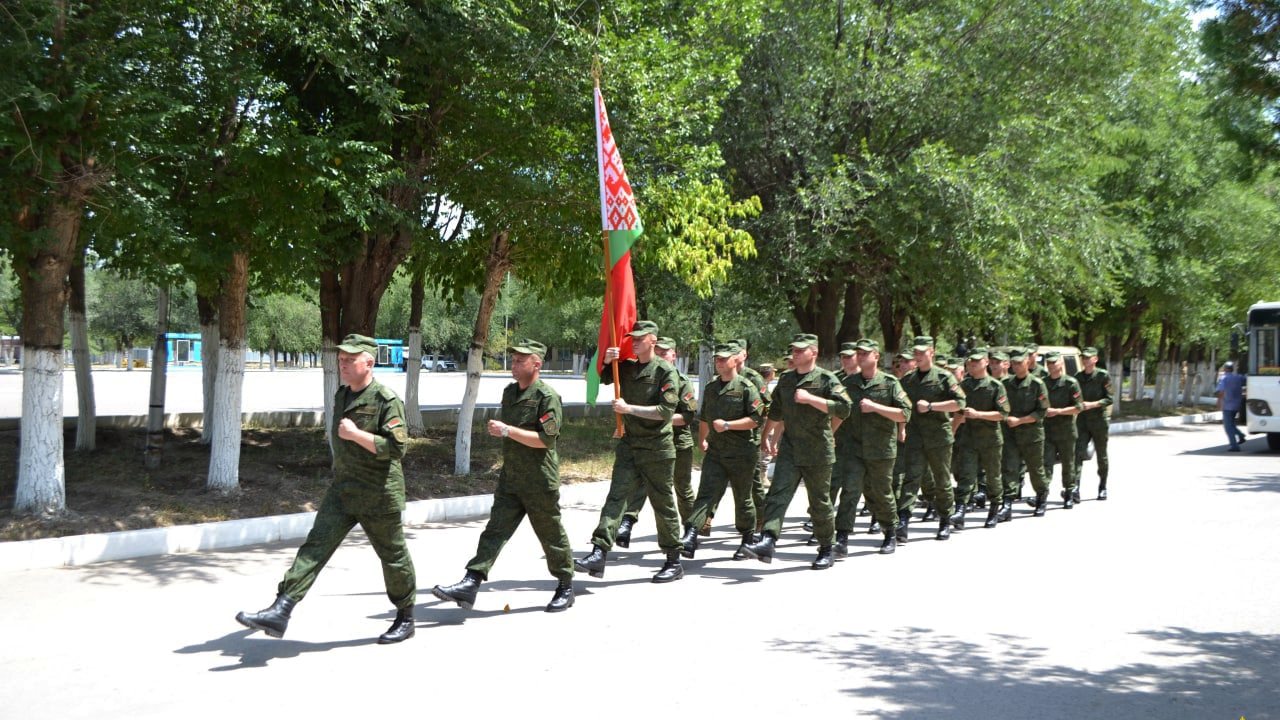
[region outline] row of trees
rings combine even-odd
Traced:
[[[237,484],[239,408],[249,297],[301,297],[317,306],[328,398],[336,386],[333,344],[348,332],[378,333],[383,298],[398,275],[409,292],[403,315],[411,350],[423,344],[425,302],[436,297],[450,317],[473,298],[466,348],[472,398],[500,299],[516,325],[553,343],[587,348],[601,284],[590,93],[593,66],[600,74],[647,231],[635,253],[640,313],[701,342],[741,334],[774,349],[794,329],[817,333],[826,348],[867,333],[894,349],[909,334],[1105,344],[1113,358],[1148,352],[1160,358],[1203,354],[1220,343],[1247,303],[1275,290],[1280,275],[1272,103],[1267,3],[1223,3],[1222,12],[1197,31],[1187,18],[1192,6],[1171,0],[939,0],[767,0],[514,4],[463,0],[227,3],[217,0],[14,0],[0,26],[0,81],[1,245],[18,281],[26,365],[18,510],[61,511],[61,424],[55,421],[63,337],[85,344],[84,258],[155,288],[193,287],[205,348],[219,348],[205,370],[211,488],[231,491]],[[464,402],[456,469],[469,467],[469,409]],[[413,373],[405,400],[417,405]]]

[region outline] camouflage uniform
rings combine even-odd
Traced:
[[[763,420],[763,402],[755,385],[741,374],[727,382],[716,376],[702,394],[700,418],[703,423],[712,423],[717,420],[731,421],[747,417],[757,422],[757,430],[707,431],[706,438],[708,447],[703,460],[701,478],[697,496],[686,524],[695,528],[700,527],[724,494],[726,487],[732,487],[735,504],[735,527],[740,534],[753,532],[757,522],[757,513],[751,496],[753,477],[759,452],[758,442],[753,438]]]
[[[485,580],[502,549],[527,514],[531,525],[543,548],[549,572],[560,581],[571,581],[574,573],[569,541],[561,520],[560,500],[560,483],[557,442],[563,420],[561,398],[555,390],[539,379],[522,390],[516,382],[509,384],[503,392],[500,420],[509,426],[535,432],[546,448],[535,448],[524,445],[509,437],[503,439],[503,466],[499,478],[489,519],[480,537],[475,557],[467,565],[467,569],[476,572]]]
[[[846,418],[850,411],[849,399],[842,383],[829,371],[816,367],[803,375],[794,370],[783,372],[772,395],[769,420],[782,422],[784,427],[777,455],[773,481],[765,498],[764,531],[774,538],[779,538],[784,516],[801,480],[805,482],[815,537],[820,546],[829,547],[835,542],[834,511],[831,503],[830,490],[832,467],[835,457],[831,418]],[[795,402],[794,397],[799,388],[826,399],[829,413]]]
[[[678,400],[673,416],[678,415],[684,419],[685,425],[681,426],[672,425],[672,438],[676,454],[673,472],[673,484],[680,520],[682,525],[688,521],[694,503],[695,495],[692,485],[692,472],[694,445],[694,431],[696,424],[698,404],[692,389],[692,383],[686,376],[676,371]],[[629,501],[626,516],[634,522],[643,508],[647,497],[647,489],[642,485],[637,485]]]
[[[1025,463],[1034,490],[1038,495],[1047,494],[1048,486],[1043,474],[1044,434],[1044,423],[1045,413],[1049,406],[1047,392],[1043,382],[1030,373],[1020,380],[1014,373],[1005,377],[1004,382],[1010,408],[1009,417],[1035,416],[1036,422],[1009,428],[1013,443],[1005,443],[1003,457],[1003,482],[1005,503],[1012,503],[1019,495],[1021,484],[1021,475],[1024,459],[1029,461]]]
[[[979,469],[985,474],[987,496],[994,507],[999,504],[1003,493],[1002,474],[1003,428],[1007,427],[1002,420],[1008,416],[1010,408],[1005,385],[988,374],[980,379],[968,377],[960,384],[966,395],[967,407],[983,412],[995,411],[1000,413],[1001,421],[997,422],[968,418],[961,424],[956,437],[956,450],[957,504],[968,503],[977,484]]]
[[[658,407],[662,420],[651,420],[632,415],[623,415],[624,435],[616,443],[611,485],[591,542],[605,552],[612,548],[622,517],[637,486],[643,488],[655,513],[659,546],[665,551],[672,552],[681,549],[679,520],[673,488],[673,473],[676,455],[671,418],[680,399],[678,391],[678,372],[668,363],[656,357],[645,364],[631,358],[620,362],[621,397],[627,404]],[[613,381],[612,372],[602,374],[602,382],[608,384]]]
[[[1054,463],[1062,462],[1062,477],[1064,500],[1068,494],[1077,492],[1076,465],[1075,461],[1077,434],[1076,429],[1076,417],[1069,415],[1059,415],[1045,419],[1045,441],[1044,463],[1046,484],[1051,483]],[[1073,407],[1079,410],[1083,407],[1079,385],[1075,378],[1064,373],[1056,379],[1051,378],[1045,381],[1050,407],[1057,408]]]
[[[909,420],[912,413],[911,403],[899,382],[893,375],[878,370],[870,380],[858,372],[843,379],[852,409],[849,416],[840,426],[837,441],[837,469],[833,482],[842,482],[843,488],[836,518],[837,532],[851,532],[855,522],[858,497],[863,494],[872,515],[885,532],[892,532],[897,523],[896,504],[893,491],[893,471],[898,452],[898,423],[877,413],[862,413],[860,404],[864,397],[880,404],[901,409]]]
[[[1093,441],[1095,449],[1100,492],[1106,490],[1109,469],[1108,446],[1110,413],[1114,402],[1114,391],[1110,376],[1105,369],[1095,367],[1094,373],[1079,372],[1074,376],[1081,388],[1081,399],[1085,402],[1100,402],[1100,407],[1082,412],[1076,418],[1077,435],[1075,459],[1076,477],[1078,485],[1082,479],[1081,472],[1089,441]],[[1085,347],[1082,356],[1096,356],[1098,350]]]
[[[405,488],[401,461],[408,439],[403,403],[393,391],[374,380],[362,390],[354,391],[347,386],[340,386],[335,396],[333,423],[329,430],[333,455],[334,479],[322,501],[313,526],[277,591],[299,602],[304,598],[321,570],[353,527],[359,523],[381,561],[388,598],[397,609],[412,608],[417,597],[414,566],[405,542],[401,514],[405,507]],[[352,420],[359,429],[376,435],[374,454],[354,442],[338,437],[338,427],[343,418]]]
[[[922,400],[932,404],[955,400],[962,411],[965,406],[965,395],[954,375],[947,370],[934,366],[927,371],[918,369],[904,378],[902,384],[915,410],[908,425],[906,452],[921,458],[922,462],[914,465],[908,461],[904,493],[911,499],[917,487],[931,496],[940,518],[948,519],[954,511],[955,500],[952,488],[950,468],[953,437],[950,414],[942,411],[919,412],[915,404]],[[909,511],[912,506],[899,504],[899,513]]]

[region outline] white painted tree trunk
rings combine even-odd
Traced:
[[[332,443],[329,429],[333,427],[333,421],[335,410],[333,404],[335,395],[339,385],[339,376],[337,364],[337,351],[334,339],[324,338],[321,356],[323,390],[324,424],[326,441]]]
[[[406,388],[404,401],[408,428],[411,435],[421,436],[425,429],[420,406],[419,394],[421,367],[421,332],[419,327],[410,328],[406,353]]]
[[[202,370],[203,404],[201,439],[201,444],[209,444],[212,439],[212,424],[211,420],[213,412],[215,380],[218,366],[219,328],[216,320],[209,324],[202,324],[200,330],[202,349]]]
[[[166,390],[168,356],[166,339],[170,292],[167,287],[161,287],[157,295],[156,318],[156,335],[152,355],[146,443],[144,453],[144,466],[149,469],[160,468],[164,442],[164,405]]]
[[[76,451],[93,451],[96,447],[96,409],[87,332],[87,320],[83,313],[69,311],[68,318],[78,399],[78,412],[76,442]]]
[[[455,475],[465,475],[470,473],[471,442],[472,426],[483,366],[483,350],[478,347],[472,347],[468,354],[466,369],[467,379],[463,399],[459,412],[457,430],[455,438]]]
[[[20,435],[19,472],[15,498],[14,513],[50,516],[61,514],[66,509],[65,494],[63,426],[63,371],[62,350],[22,348],[23,368],[22,418]]]
[[[215,383],[213,412],[211,417],[212,425],[211,453],[207,483],[208,489],[225,494],[238,492],[238,469],[240,452],[242,393],[245,364],[245,346],[228,347],[220,343],[218,350],[217,373]]]

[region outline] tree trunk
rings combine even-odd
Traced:
[[[510,255],[509,232],[504,230],[493,234],[486,262],[484,284],[467,360],[467,381],[458,420],[455,442],[455,475],[470,474],[470,460],[472,421],[483,367],[483,350],[487,342],[490,323],[505,273],[510,269]]]
[[[49,205],[47,218],[19,218],[23,229],[47,230],[48,240],[29,254],[15,258],[15,273],[20,281],[23,309],[22,322],[23,362],[23,408],[20,435],[19,474],[15,492],[15,513],[57,516],[66,510],[65,494],[63,422],[63,355],[64,313],[69,297],[68,275],[78,247],[84,200],[88,188],[81,181],[66,179],[66,187]]]
[[[1112,377],[1114,397],[1111,413],[1112,417],[1120,415],[1121,401],[1124,384],[1124,374],[1122,348],[1119,333],[1107,335],[1106,348],[1108,355],[1105,359],[1107,363],[1106,369]]]
[[[224,494],[239,492],[238,475],[241,435],[242,390],[245,367],[245,307],[248,277],[248,257],[245,251],[239,250],[234,253],[226,276],[223,281],[219,301],[219,327],[218,366],[215,380],[211,452],[207,485],[208,489]]]
[[[76,444],[76,451],[93,451],[96,447],[96,410],[88,340],[85,289],[84,248],[76,254],[70,269],[70,301],[68,311],[68,321],[72,345],[72,354],[77,390],[78,406]]]
[[[714,349],[713,344],[715,336],[715,323],[714,298],[705,298],[700,301],[700,328],[702,337],[699,344],[699,363],[698,367],[699,387],[706,388],[711,381],[714,370],[714,362],[713,357]]]
[[[214,399],[214,389],[217,367],[219,336],[216,296],[211,297],[197,289],[197,304],[200,326],[201,343],[202,401],[201,444],[209,444],[212,439],[212,419]]]
[[[411,295],[408,343],[405,355],[406,378],[405,403],[406,418],[410,435],[421,436],[425,429],[420,407],[419,390],[421,370],[422,338],[421,328],[422,320],[422,310],[425,294],[425,272],[418,271],[413,274],[411,285]]]
[[[891,294],[887,292],[876,293],[877,306],[877,317],[885,343],[885,355],[896,353],[900,348],[902,335],[904,331],[907,317],[906,311],[896,307]]]
[[[144,466],[150,470],[160,467],[164,443],[164,408],[167,374],[167,321],[170,292],[167,286],[159,288],[156,310],[156,337],[154,345],[151,373],[150,395],[146,441],[144,453]]]
[[[856,281],[850,280],[845,287],[843,315],[840,326],[836,333],[835,342],[839,343],[861,339],[861,322],[863,310],[863,292],[862,285]]]

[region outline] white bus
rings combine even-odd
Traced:
[[[1247,320],[1248,358],[1246,391],[1247,429],[1248,433],[1266,433],[1270,450],[1280,452],[1280,302],[1260,302],[1250,307]]]

